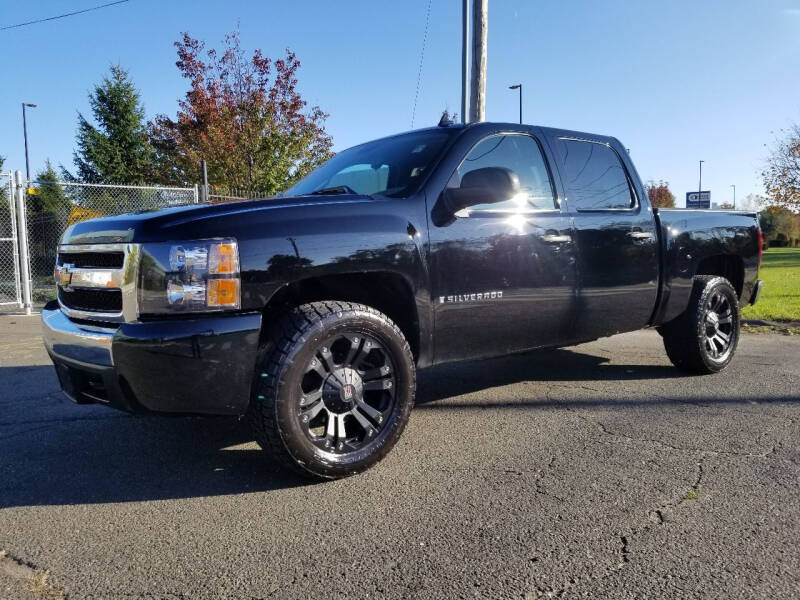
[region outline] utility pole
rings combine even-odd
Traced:
[[[467,97],[468,93],[469,63],[469,53],[468,49],[469,39],[469,0],[462,0],[462,78],[461,101],[461,123],[465,125],[468,121],[467,117],[468,105]]]
[[[510,90],[519,89],[519,123],[521,124],[523,123],[522,112],[522,84],[510,85],[509,88]]]
[[[23,120],[24,138],[25,151],[26,173],[26,179],[29,186],[30,178],[28,148],[27,126],[26,121],[26,107],[36,108],[36,104],[22,102],[22,107]]]
[[[735,184],[731,184],[731,186],[729,186],[733,188],[733,208],[735,211],[736,207],[736,186]]]
[[[486,67],[487,63],[488,19],[488,0],[473,0],[472,50],[471,90],[470,95],[470,122],[480,122],[485,120]]]

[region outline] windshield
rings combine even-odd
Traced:
[[[383,195],[393,197],[406,197],[416,190],[422,178],[430,169],[440,155],[447,141],[457,132],[454,128],[418,131],[370,142],[342,151],[306,176],[285,193],[291,196],[318,193],[344,193],[353,192],[366,195]]]

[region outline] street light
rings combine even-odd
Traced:
[[[25,151],[26,173],[26,177],[28,182],[30,182],[29,160],[28,153],[28,140],[27,135],[26,112],[26,107],[34,108],[38,105],[30,103],[24,103],[23,101],[22,105],[23,123],[24,135]]]
[[[732,183],[730,187],[733,188],[733,210],[737,209],[736,208],[736,185]]]
[[[706,161],[702,160],[699,160],[699,178],[698,201],[700,198],[700,196],[702,192],[702,164]]]
[[[508,87],[512,90],[517,89],[519,90],[519,123],[521,124],[523,123],[522,116],[522,84],[517,84]]]

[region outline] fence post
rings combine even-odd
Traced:
[[[202,200],[204,203],[208,203],[208,186],[207,165],[206,161],[202,159],[201,164],[201,172],[202,194]]]
[[[6,174],[7,178],[7,191],[9,206],[11,234],[12,256],[14,275],[15,295],[16,303],[20,309],[24,308],[22,297],[22,291],[18,237],[18,233],[16,209],[16,189],[14,179],[14,173],[10,171]]]
[[[199,197],[198,184],[195,184],[194,187],[194,204],[198,204],[199,202]]]
[[[30,315],[32,306],[31,297],[31,285],[30,262],[28,239],[26,205],[26,189],[23,183],[21,171],[17,170],[15,173],[15,179],[17,198],[17,235],[18,239],[20,260],[22,284],[23,307],[26,315]]]

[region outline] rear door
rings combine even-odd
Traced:
[[[596,140],[557,136],[554,141],[566,197],[566,208],[575,232],[578,258],[577,305],[574,317],[575,339],[590,339],[642,328],[649,323],[656,301],[658,289],[658,239],[652,211],[626,152],[617,141],[604,138]]]
[[[437,362],[491,356],[565,341],[569,330],[569,317],[575,286],[575,261],[569,220],[562,215],[550,169],[537,138],[524,131],[486,134],[465,149],[446,185],[456,187],[465,173],[482,167],[502,167],[510,169],[520,177],[521,193],[511,200],[497,204],[480,204],[458,212],[447,222],[436,224],[433,218],[430,228],[430,252],[435,324],[435,356]]]

